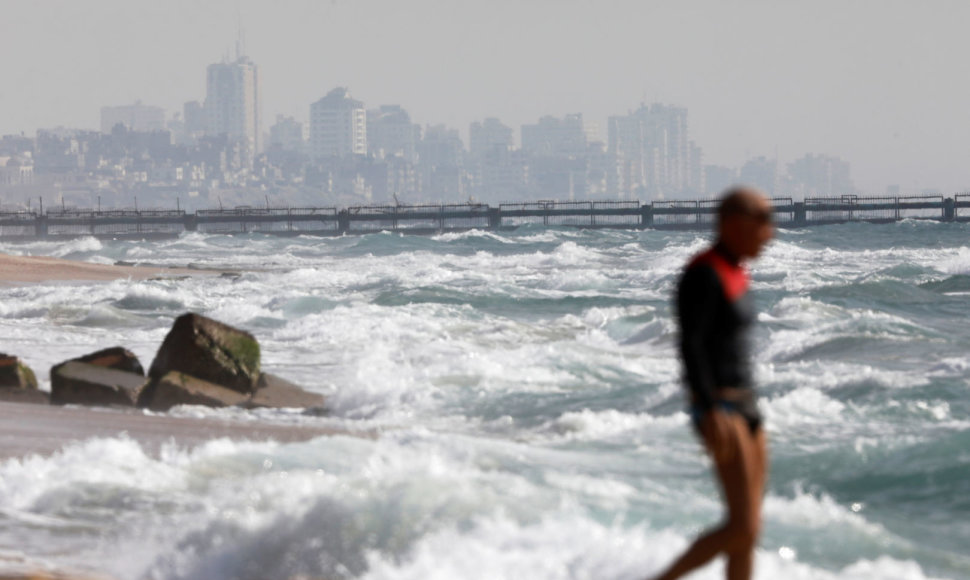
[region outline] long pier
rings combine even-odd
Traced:
[[[710,229],[715,218],[717,199],[656,201],[647,203],[636,201],[541,201],[502,204],[376,205],[343,208],[320,207],[208,209],[192,213],[181,210],[129,210],[49,209],[44,213],[29,211],[0,212],[0,240],[32,240],[40,238],[73,238],[87,236],[120,239],[172,238],[186,232],[233,234],[257,233],[286,236],[301,235],[336,236],[388,231],[422,235],[473,230],[508,230],[529,224],[557,227],[680,230]],[[852,195],[806,198],[800,201],[782,197],[772,199],[776,224],[784,229],[852,222],[886,223],[907,219],[970,222],[970,193],[945,196],[864,197]]]

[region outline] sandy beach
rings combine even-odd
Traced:
[[[0,283],[10,284],[27,283],[37,283],[55,281],[108,281],[120,279],[129,279],[141,280],[159,277],[217,275],[220,271],[177,268],[97,264],[47,257],[15,256],[0,254]]]
[[[149,454],[157,454],[162,445],[175,441],[176,445],[188,447],[213,439],[226,438],[237,440],[291,442],[306,441],[319,436],[343,433],[336,430],[308,425],[283,425],[260,422],[238,422],[209,418],[194,418],[147,414],[140,410],[67,407],[0,402],[0,461],[32,454],[48,455],[57,451],[69,443],[96,437],[115,437],[123,433],[140,443]]]

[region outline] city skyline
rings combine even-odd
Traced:
[[[223,185],[245,186],[259,175],[253,174],[257,157],[265,153],[264,142],[275,148],[275,156],[299,154],[305,159],[291,158],[285,164],[307,169],[328,159],[357,158],[343,169],[357,172],[352,190],[372,199],[374,176],[360,170],[364,158],[392,161],[395,166],[389,179],[378,178],[377,193],[385,199],[407,193],[454,201],[468,191],[496,199],[502,196],[533,198],[544,193],[568,199],[604,197],[658,199],[712,194],[738,181],[758,186],[771,195],[823,195],[855,193],[849,163],[831,155],[808,153],[788,164],[760,155],[735,168],[705,164],[703,148],[690,137],[687,108],[655,102],[607,119],[606,139],[601,138],[598,123],[585,121],[581,112],[562,116],[542,115],[535,124],[522,124],[518,132],[492,116],[469,124],[467,147],[456,132],[460,158],[449,166],[458,176],[434,187],[434,173],[442,168],[432,155],[422,163],[422,128],[400,104],[367,108],[367,104],[352,97],[348,87],[337,87],[309,105],[308,122],[277,114],[275,123],[266,130],[263,125],[259,67],[245,52],[241,31],[234,51],[206,67],[206,93],[203,101],[188,101],[169,118],[165,109],[138,101],[130,105],[101,106],[101,133],[113,134],[118,124],[132,134],[165,131],[171,144],[198,146],[202,137],[216,140],[223,159],[240,159],[238,166],[230,161],[219,170],[237,174],[221,180]],[[33,160],[15,152],[7,143],[8,154],[19,155],[5,180],[6,185],[26,185],[21,175],[26,171],[32,176]],[[213,164],[184,168],[174,171],[182,176],[212,174]],[[57,128],[52,133],[67,136],[83,129]],[[162,181],[171,181],[172,171],[166,170]],[[330,193],[335,193],[331,176],[328,180]],[[50,173],[52,167],[42,165],[42,172]],[[212,150],[198,159],[211,159]],[[149,181],[161,185],[154,175]],[[898,184],[887,187],[898,192]]]
[[[954,191],[970,183],[963,129],[970,126],[970,110],[962,104],[970,91],[960,75],[960,25],[970,14],[970,5],[938,1],[916,6],[900,1],[837,3],[827,0],[798,7],[751,1],[723,6],[715,2],[647,3],[619,0],[594,5],[581,1],[456,2],[360,0],[319,3],[296,1],[273,7],[246,0],[219,0],[200,6],[179,0],[132,10],[115,0],[93,0],[82,5],[58,1],[43,9],[29,4],[7,6],[0,36],[7,53],[19,56],[7,65],[7,82],[0,92],[0,134],[57,126],[96,127],[98,107],[144,100],[173,111],[189,96],[204,94],[204,80],[195,72],[226,51],[242,20],[251,56],[261,64],[266,119],[281,114],[303,118],[306,105],[336,86],[349,86],[369,103],[402,103],[419,125],[444,124],[465,131],[470,122],[496,116],[515,128],[549,114],[559,117],[579,111],[605,128],[607,117],[652,102],[674,103],[691,109],[693,135],[711,163],[736,166],[758,155],[793,160],[804,152],[826,152],[852,161],[859,187],[874,192],[894,183],[909,191],[932,187]]]
[[[179,133],[172,127],[181,126],[191,136],[190,108],[199,107],[199,135],[238,137],[242,135],[248,139],[249,148],[243,155],[249,159],[265,150],[265,144],[274,142],[273,129],[281,128],[303,133],[295,138],[291,133],[289,144],[298,138],[312,157],[321,157],[319,147],[314,145],[312,127],[315,107],[329,100],[341,99],[353,102],[356,115],[390,108],[411,118],[406,109],[398,104],[375,105],[351,98],[349,87],[335,87],[307,107],[310,114],[300,117],[277,114],[274,125],[262,126],[263,115],[258,99],[248,103],[253,118],[237,122],[249,128],[223,132],[226,126],[213,119],[215,107],[204,106],[211,91],[213,70],[230,70],[241,65],[255,72],[259,68],[248,55],[238,52],[242,49],[237,40],[235,56],[227,51],[220,61],[206,65],[208,82],[206,96],[199,101],[185,101],[181,111],[172,111],[137,100],[129,105],[106,105],[101,107],[100,131],[108,134],[112,125],[106,118],[117,119],[136,131],[171,130],[174,141],[179,141]],[[785,166],[810,163],[812,158],[831,160],[844,165],[840,170],[845,178],[835,182],[850,184],[849,165],[851,161],[821,152],[806,152],[786,160],[779,156],[771,157],[763,155],[752,157],[735,167],[704,163],[702,146],[689,138],[686,124],[687,108],[665,103],[641,103],[638,108],[607,117],[607,131],[601,131],[599,123],[583,121],[583,113],[568,113],[560,119],[548,113],[541,116],[534,122],[521,125],[517,130],[509,126],[508,144],[511,149],[528,150],[528,131],[537,132],[546,123],[574,123],[577,118],[589,143],[600,142],[610,152],[616,147],[611,142],[613,129],[618,120],[636,117],[646,111],[660,109],[668,111],[678,117],[674,122],[683,124],[678,137],[684,155],[696,157],[699,161],[693,175],[684,174],[667,181],[677,185],[669,190],[678,198],[689,189],[690,183],[705,184],[708,178],[698,177],[697,172],[715,172],[714,182],[727,186],[734,183],[747,183],[760,186],[770,193],[792,194],[784,190]],[[476,126],[502,121],[494,116],[470,122],[468,129],[431,123],[414,125],[419,141],[423,128],[445,127],[457,131],[464,149],[474,156],[474,134]],[[351,148],[356,155],[374,155],[365,142],[371,130],[368,118],[367,130]],[[87,131],[94,129],[58,126],[50,128],[38,128],[37,132]],[[887,184],[884,190],[865,192],[876,195],[884,192],[899,194],[902,188],[899,184]],[[769,162],[775,173],[769,187],[764,168],[751,167]],[[261,89],[256,78],[247,81],[253,85],[241,90],[258,95]],[[905,193],[937,193],[944,190],[933,187],[913,190]],[[329,151],[338,157],[350,151],[333,144]],[[639,182],[645,187],[650,180],[643,174]],[[643,173],[644,169],[634,164],[633,171]],[[731,173],[719,179],[725,170]],[[685,165],[679,172],[690,171]],[[845,191],[856,191],[853,185]],[[775,192],[776,185],[782,188]]]
[[[28,202],[34,194],[45,193],[80,206],[107,198],[110,206],[139,195],[157,204],[188,197],[196,205],[223,201],[223,194],[246,206],[262,195],[264,203],[316,203],[341,199],[369,202],[457,202],[466,198],[482,201],[557,199],[659,200],[711,196],[738,182],[759,187],[770,195],[806,197],[856,194],[849,163],[837,157],[808,153],[788,164],[760,155],[735,168],[704,163],[703,148],[691,138],[688,108],[656,102],[608,118],[605,141],[601,138],[598,124],[586,121],[581,112],[558,117],[545,114],[536,123],[520,125],[518,145],[515,130],[494,116],[469,124],[467,148],[457,129],[413,123],[409,111],[397,103],[372,107],[353,97],[348,87],[335,87],[309,105],[309,122],[279,114],[267,133],[261,125],[262,109],[259,67],[246,53],[240,36],[234,53],[206,67],[206,91],[203,101],[188,101],[169,120],[164,108],[137,101],[130,105],[101,106],[100,131],[67,128],[39,129],[34,137],[4,135],[0,140],[0,192]]]
[[[492,116],[469,124],[467,146],[458,133],[460,150],[467,153],[474,180],[493,189],[515,192],[519,182],[528,180],[528,166],[512,170],[523,173],[510,180],[490,182],[483,164],[488,165],[488,154],[495,146],[539,157],[585,159],[594,152],[594,171],[605,172],[600,184],[589,184],[586,169],[581,175],[571,168],[561,175],[541,175],[554,192],[573,200],[577,194],[588,198],[606,194],[626,198],[642,196],[650,200],[713,192],[738,182],[756,185],[773,195],[805,194],[806,184],[828,183],[827,190],[813,194],[854,193],[848,162],[822,154],[808,153],[788,164],[792,167],[814,165],[814,171],[798,171],[801,180],[793,180],[780,159],[754,158],[735,168],[704,164],[703,148],[690,139],[686,108],[661,103],[641,104],[638,109],[608,118],[606,136],[602,138],[598,123],[585,121],[582,113],[566,114],[562,119],[545,114],[534,124],[523,124],[517,132]],[[206,94],[202,102],[188,101],[171,116],[163,108],[143,103],[140,99],[129,105],[102,106],[100,133],[111,134],[116,124],[125,125],[127,132],[169,132],[172,143],[193,144],[202,136],[240,141],[244,170],[252,170],[255,158],[264,152],[264,143],[307,155],[310,161],[349,156],[401,157],[418,166],[422,126],[412,123],[409,112],[400,105],[381,105],[368,111],[365,102],[352,98],[348,87],[336,87],[309,106],[309,122],[278,114],[274,125],[263,128],[257,66],[237,40],[235,54],[227,53],[220,61],[206,66]],[[437,191],[440,199],[463,195],[466,188],[459,184],[450,191]],[[59,127],[37,131],[66,135],[86,129]],[[3,182],[10,186],[25,169],[17,168]],[[889,185],[886,190],[900,191],[898,185]],[[377,146],[367,140],[379,136]]]
[[[262,68],[266,119],[279,114],[303,117],[305,106],[335,86],[348,86],[371,103],[402,103],[420,125],[442,123],[462,131],[473,121],[495,116],[516,127],[548,114],[559,117],[580,111],[603,127],[609,115],[633,109],[639,102],[673,102],[692,110],[694,137],[712,163],[735,166],[760,155],[792,160],[805,151],[827,152],[852,161],[860,188],[877,192],[894,183],[909,191],[932,187],[953,191],[970,185],[970,147],[961,136],[970,125],[970,109],[962,105],[970,93],[970,82],[954,72],[962,70],[961,25],[970,14],[970,4],[938,0],[918,5],[900,1],[844,3],[826,0],[798,6],[749,1],[726,4],[696,0],[674,3],[645,3],[623,0],[593,4],[577,0],[516,2],[344,0],[323,3],[295,0],[276,7],[248,0],[216,0],[199,5],[182,0],[161,4],[139,3],[137,11],[119,0],[92,0],[83,4],[54,0],[43,7],[28,3],[7,6],[0,33],[5,53],[19,55],[7,64],[7,81],[0,91],[0,134],[57,126],[96,127],[99,106],[144,101],[175,111],[188,95],[203,95],[205,79],[195,72],[231,47],[241,21],[247,32],[248,51]]]

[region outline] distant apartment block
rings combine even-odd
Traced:
[[[22,186],[32,184],[34,179],[34,165],[32,159],[27,155],[21,156],[0,156],[0,186]]]
[[[778,164],[776,159],[769,159],[763,156],[759,156],[746,162],[741,168],[739,178],[740,183],[757,186],[769,195],[775,195],[779,190],[779,181]]]
[[[704,167],[704,161],[703,150],[694,141],[689,141],[688,176],[688,180],[682,192],[694,196],[703,194],[707,190],[706,179],[706,173]]]
[[[418,153],[421,164],[433,167],[450,166],[463,166],[465,147],[458,130],[449,128],[443,125],[430,125],[425,128],[423,136],[418,146]]]
[[[622,177],[616,181],[625,189],[614,193],[622,196],[626,194],[654,199],[696,190],[699,184],[693,183],[703,175],[699,165],[700,153],[688,138],[687,109],[660,104],[645,105],[626,115],[609,117],[609,151],[619,165],[618,172]]]
[[[588,133],[581,114],[572,114],[560,119],[550,116],[543,117],[535,124],[523,125],[521,129],[522,150],[536,156],[577,158],[586,154]]]
[[[352,155],[366,155],[368,150],[367,143],[367,114],[362,102],[351,98],[348,89],[337,87],[310,106],[310,153],[315,158],[342,157]]]
[[[277,115],[275,124],[270,127],[269,145],[272,147],[278,147],[286,151],[303,152],[305,149],[308,132],[305,125],[294,118],[281,115]]]
[[[368,111],[366,120],[367,130],[367,143],[370,154],[381,159],[388,157],[399,157],[411,163],[416,162],[417,150],[417,145],[421,138],[421,127],[411,122],[410,116],[400,105],[385,105],[377,109]]]
[[[190,138],[198,138],[205,134],[207,126],[206,112],[203,104],[198,101],[190,101],[183,104],[183,130],[186,136]]]
[[[205,134],[210,137],[225,136],[243,141],[247,149],[245,153],[250,160],[261,150],[260,105],[258,68],[248,57],[238,56],[235,61],[212,64],[207,67],[207,89],[204,107],[206,119]]]
[[[508,151],[513,147],[513,129],[505,125],[495,118],[488,118],[481,122],[475,122],[470,125],[469,134],[469,151],[473,157],[482,157],[497,150]]]
[[[829,196],[855,193],[855,188],[850,177],[850,164],[837,157],[822,155],[808,154],[788,164],[788,174],[792,182],[793,189],[797,192],[807,196],[814,195]]]
[[[106,106],[101,108],[101,133],[110,133],[114,127],[120,124],[124,126],[129,130],[142,132],[161,131],[165,129],[165,111],[160,107],[144,105],[139,101],[131,105],[115,106]]]

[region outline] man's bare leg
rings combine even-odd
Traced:
[[[761,511],[766,475],[767,462],[765,433],[763,429],[759,429],[755,434],[746,438],[742,437],[742,445],[750,445],[750,451],[742,454],[743,460],[750,465],[746,468],[752,475],[748,503],[750,507],[750,517],[755,524],[755,532],[749,545],[741,547],[736,551],[728,553],[727,580],[747,580],[751,578],[753,570],[754,551],[757,541],[757,531],[760,530]]]
[[[724,525],[700,537],[658,580],[673,580],[707,563],[721,552],[729,553],[728,580],[749,580],[752,571],[753,553],[759,530],[761,502],[764,482],[765,457],[763,429],[752,435],[745,420],[741,416],[731,415],[732,433],[731,444],[735,445],[735,451],[729,460],[715,466],[728,509],[728,520]],[[709,439],[705,437],[709,453],[713,451]]]

